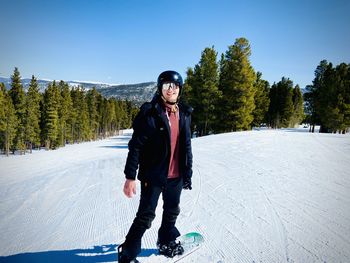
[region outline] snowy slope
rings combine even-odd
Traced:
[[[312,134],[295,130],[262,130],[256,131],[222,134],[193,139],[194,167],[193,190],[183,192],[178,226],[181,232],[200,231],[206,238],[205,246],[187,258],[185,262],[292,262],[350,262],[350,139],[350,135]],[[0,262],[116,262],[116,245],[122,242],[135,215],[139,198],[128,199],[123,196],[122,189],[124,181],[123,170],[127,153],[127,144],[130,134],[106,140],[69,146],[53,151],[41,151],[31,155],[6,157],[0,157]],[[152,228],[145,234],[140,261],[155,251],[156,236],[161,217],[161,198]]]

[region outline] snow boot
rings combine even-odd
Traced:
[[[157,246],[159,250],[159,254],[163,255],[167,257],[172,258],[177,255],[182,255],[184,252],[184,250],[180,242],[172,241],[168,242],[170,243],[162,244],[158,241],[157,244]]]
[[[122,244],[118,246],[118,263],[140,263],[140,261],[139,261],[135,258],[130,258],[124,250],[123,252],[123,244]]]

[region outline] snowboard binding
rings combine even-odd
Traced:
[[[181,255],[184,253],[184,249],[182,246],[180,241],[176,242],[177,241],[170,241],[170,242],[166,244],[162,244],[159,242],[157,242],[157,246],[159,250],[159,254],[163,255],[170,258],[173,258],[174,256]]]

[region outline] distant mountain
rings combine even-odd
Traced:
[[[53,81],[45,80],[37,80],[40,92],[44,92],[48,84],[49,83]],[[3,82],[8,90],[9,89],[11,88],[11,78],[8,78],[0,77],[0,82]],[[21,79],[22,83],[24,87],[25,91],[27,91],[30,83],[31,79]]]
[[[82,86],[85,90],[89,90],[95,87],[104,97],[108,98],[113,97],[117,99],[133,101],[136,105],[141,105],[143,102],[151,100],[153,96],[156,91],[156,82],[149,82],[134,84],[121,84],[121,85],[101,83],[96,83],[81,81],[64,81],[71,87],[75,87]],[[43,80],[39,79],[37,80],[40,92],[44,92],[47,87],[49,83],[53,82],[53,80]],[[11,79],[9,78],[0,77],[0,82],[4,83],[7,89],[10,89],[11,85]],[[31,79],[21,79],[25,91],[27,91],[30,83]],[[60,81],[56,81],[57,83]]]
[[[151,100],[155,93],[157,88],[156,87],[156,83],[154,82],[147,82],[146,83],[119,85],[107,87],[97,89],[102,95],[108,98],[113,97],[120,99],[125,100],[133,101],[137,103],[143,102]]]

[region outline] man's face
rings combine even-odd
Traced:
[[[163,83],[162,88],[162,94],[165,99],[170,102],[176,102],[179,95],[179,93],[180,89],[178,84],[173,82],[165,82],[167,83]]]

